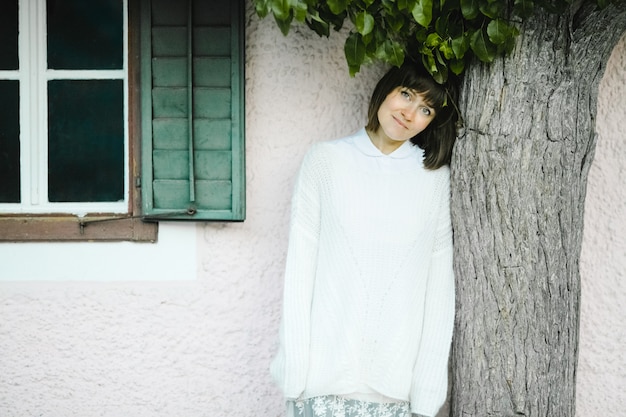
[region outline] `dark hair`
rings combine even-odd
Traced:
[[[393,67],[380,79],[373,92],[369,105],[366,129],[372,132],[376,132],[380,126],[377,114],[382,103],[391,92],[399,87],[409,88],[424,96],[426,101],[435,111],[435,117],[427,128],[411,139],[411,142],[425,151],[424,166],[429,169],[436,169],[444,165],[449,165],[457,133],[457,123],[459,116],[457,104],[458,92],[458,81],[452,74],[444,84],[437,83],[421,64],[408,59],[401,67]]]

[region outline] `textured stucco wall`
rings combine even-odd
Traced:
[[[599,90],[597,129],[599,136],[594,161],[589,176],[587,191],[583,248],[581,255],[581,281],[582,287],[580,349],[577,391],[577,415],[581,417],[610,416],[626,416],[626,207],[626,104],[626,35],[614,49]]]
[[[311,143],[344,135],[362,126],[370,91],[382,71],[379,67],[367,68],[353,80],[347,74],[340,37],[320,38],[305,29],[294,31],[288,38],[283,37],[270,19],[259,21],[248,6],[247,21],[247,112],[247,220],[243,223],[200,224],[196,227],[197,269],[195,280],[149,281],[132,281],[133,275],[110,277],[115,282],[95,282],[87,272],[79,281],[13,281],[5,276],[0,284],[0,417],[192,417],[260,416],[279,417],[283,409],[281,396],[271,383],[266,369],[275,350],[292,183],[302,156]],[[624,342],[624,333],[615,339],[624,317],[619,308],[619,298],[626,297],[626,288],[617,286],[624,269],[624,234],[611,234],[614,244],[597,248],[595,240],[590,246],[590,260],[622,245],[612,259],[622,260],[620,266],[602,273],[603,290],[592,294],[585,278],[583,316],[594,317],[583,330],[581,359],[579,416],[594,417],[599,406],[608,403],[606,410],[624,410],[623,391],[615,388],[624,379],[624,357],[619,348]],[[617,114],[604,135],[613,135],[615,144],[624,128],[624,93],[613,93],[622,104],[611,109]],[[624,170],[622,161],[621,178],[616,171],[589,188],[600,193],[617,192]],[[612,61],[613,91],[624,84],[624,46],[619,62]],[[133,262],[134,245],[128,244],[126,259],[111,260],[103,244],[101,269],[110,272],[109,262]],[[623,203],[610,211],[618,223],[624,216],[624,193],[614,197]],[[70,267],[71,263],[55,264],[51,276]],[[23,259],[4,260],[25,263],[38,261],[23,255]],[[605,382],[611,371],[616,378],[611,382]],[[590,268],[603,271],[603,263]],[[60,246],[74,255],[71,246]],[[605,241],[605,235],[598,234],[596,240]],[[591,309],[589,300],[600,302]],[[595,161],[601,160],[600,148]],[[620,206],[622,215],[615,214]]]
[[[270,358],[275,353],[291,191],[295,173],[310,143],[345,135],[363,125],[370,92],[382,69],[369,67],[352,80],[347,73],[341,37],[319,38],[307,29],[284,38],[270,18],[259,22],[249,4],[246,22],[246,96],[247,220],[242,223],[198,224],[195,235],[197,267],[194,280],[182,280],[174,273],[171,281],[132,281],[134,274],[122,272],[110,278],[116,282],[94,282],[87,269],[75,268],[71,257],[79,254],[75,245],[46,244],[67,255],[63,262],[50,263],[50,275],[58,277],[56,281],[34,282],[18,275],[19,263],[36,262],[37,256],[27,256],[34,245],[5,245],[0,252],[0,262],[12,263],[11,271],[0,264],[0,417],[174,417],[279,416],[283,410],[282,398],[267,375]],[[109,244],[96,244],[101,251],[98,280],[117,263],[132,263],[136,244],[126,244],[126,256],[109,257]],[[62,281],[66,269],[74,270],[73,281]],[[174,226],[162,224],[162,232]]]

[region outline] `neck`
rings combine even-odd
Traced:
[[[383,130],[379,128],[378,131],[374,132],[369,130],[365,130],[374,146],[380,150],[382,154],[388,155],[398,149],[405,141],[392,140],[380,131]]]

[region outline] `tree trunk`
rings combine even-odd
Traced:
[[[541,12],[523,24],[516,47],[511,55],[488,65],[475,65],[468,69],[462,88],[461,111],[465,119],[466,134],[457,144],[452,163],[452,214],[455,244],[455,270],[457,278],[457,315],[452,357],[452,384],[451,415],[456,417],[515,416],[573,417],[575,413],[575,381],[577,361],[580,293],[579,261],[582,239],[584,201],[588,171],[593,157],[597,90],[609,55],[626,28],[626,1],[598,11],[588,4],[573,6],[571,14],[556,16]]]

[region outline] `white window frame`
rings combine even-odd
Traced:
[[[92,213],[126,213],[130,212],[129,149],[129,134],[128,44],[128,0],[123,0],[123,68],[115,70],[47,70],[47,53],[46,0],[19,0],[18,7],[18,38],[19,70],[0,71],[0,79],[19,80],[20,148],[20,181],[21,203],[0,203],[0,214],[70,214],[82,216]],[[124,171],[124,199],[117,202],[74,202],[52,203],[48,201],[48,107],[47,88],[49,80],[93,80],[96,79],[114,79],[123,81]]]

